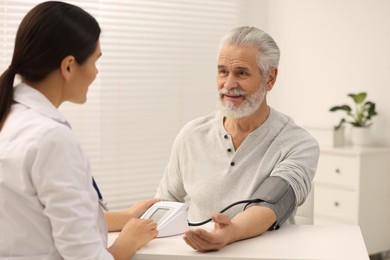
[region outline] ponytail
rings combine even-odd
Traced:
[[[16,70],[11,66],[1,75],[0,80],[0,131],[7,117],[11,107],[13,100],[13,86],[16,73]]]

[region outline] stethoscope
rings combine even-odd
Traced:
[[[99,199],[99,203],[102,208],[106,211],[108,211],[107,203],[104,201],[100,191],[93,177],[92,176],[93,186],[97,193]]]

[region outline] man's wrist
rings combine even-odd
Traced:
[[[238,224],[239,223],[235,223],[233,219],[231,223],[230,233],[229,240],[228,238],[227,244],[230,244],[243,239],[242,236],[243,238],[242,230]]]

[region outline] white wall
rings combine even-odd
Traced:
[[[207,43],[204,42],[205,39],[193,37],[195,43],[203,41],[203,44],[208,46],[208,48],[195,47],[198,51],[202,51],[201,59],[194,61],[192,56],[188,56],[188,53],[192,53],[192,50],[183,50],[183,60],[188,60],[190,69],[183,75],[172,74],[172,77],[181,77],[184,86],[182,90],[183,99],[181,120],[180,124],[184,125],[185,123],[198,117],[204,116],[217,108],[217,87],[216,83],[217,77],[217,65],[218,47],[220,40],[228,31],[234,27],[243,25],[254,26],[261,28],[267,28],[268,6],[268,0],[246,0],[246,4],[241,5],[239,12],[246,13],[246,17],[240,18],[239,23],[224,30],[215,35],[214,39],[209,38]],[[233,21],[224,21],[225,25]]]
[[[268,4],[268,18],[266,31],[276,40],[282,52],[278,80],[268,99],[270,105],[293,117],[297,123],[305,126],[322,125],[335,125],[344,114],[340,112],[334,113],[327,112],[331,106],[344,103],[352,104],[347,94],[362,91],[367,91],[368,99],[376,103],[379,114],[374,120],[373,130],[375,135],[375,142],[382,145],[390,145],[390,84],[389,80],[390,68],[390,1],[382,0],[271,0]]]

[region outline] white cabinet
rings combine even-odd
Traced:
[[[337,148],[321,149],[320,157],[316,175],[314,179],[314,224],[318,225],[327,224],[335,225],[342,224],[359,225],[369,254],[373,254],[384,251],[390,250],[390,148],[366,148],[345,147]]]

